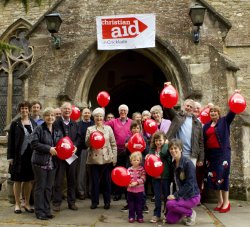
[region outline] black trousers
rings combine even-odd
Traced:
[[[127,168],[127,160],[128,156],[126,152],[122,151],[124,152],[118,152],[117,156],[117,160],[116,167],[119,166],[121,166]],[[121,187],[114,184],[113,186],[114,188],[113,187],[113,192],[115,196],[121,197],[124,192],[126,197],[126,192],[125,187]]]
[[[103,194],[104,204],[110,204],[111,190],[111,174],[112,164],[105,164],[101,165],[89,165],[92,179],[91,198],[92,205],[98,205],[99,203],[99,196],[100,184],[102,184]]]
[[[34,206],[36,215],[39,216],[41,215],[44,216],[51,214],[50,206],[52,191],[53,184],[54,182],[56,169],[50,170],[46,170],[39,167],[40,166],[32,165],[33,169],[35,181],[34,196]]]
[[[53,195],[53,205],[56,206],[60,206],[62,202],[62,193],[63,187],[62,189],[64,177],[66,171],[67,187],[67,201],[69,205],[71,205],[75,203],[76,199],[76,186],[77,182],[76,177],[77,164],[77,160],[73,160],[75,161],[69,165],[66,161],[62,160],[58,160],[58,166],[56,172],[54,188]]]

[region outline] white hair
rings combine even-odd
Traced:
[[[120,113],[120,109],[121,111],[122,109],[127,111],[128,112],[129,110],[128,106],[124,104],[123,104],[119,106],[118,110]]]
[[[151,115],[153,112],[159,112],[162,116],[163,112],[162,107],[160,105],[157,105],[153,106],[150,110]]]
[[[201,104],[199,102],[195,101],[195,108],[201,108]]]
[[[144,110],[142,113],[142,117],[146,115],[151,117],[151,114],[148,110]]]
[[[99,108],[94,109],[92,113],[93,117],[94,116],[98,114],[101,114],[103,117],[105,114],[105,113],[103,108],[97,107]]]

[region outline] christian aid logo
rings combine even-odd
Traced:
[[[137,36],[141,33],[148,28],[148,26],[136,18],[134,17],[130,17],[132,18],[114,18],[102,19],[102,38],[104,39],[108,39],[127,38],[133,38]]]

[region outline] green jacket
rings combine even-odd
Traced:
[[[160,154],[160,158],[163,163],[164,167],[163,173],[161,175],[161,179],[170,179],[170,181],[173,177],[173,173],[172,156],[171,157],[170,152],[168,150],[168,144],[164,144],[159,154]],[[150,149],[149,152],[149,154],[155,154],[155,150],[154,149]]]

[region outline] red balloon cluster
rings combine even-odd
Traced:
[[[158,127],[157,122],[152,119],[148,119],[144,122],[143,127],[145,132],[151,134],[153,134],[157,131]]]
[[[57,157],[62,160],[69,159],[67,158],[71,157],[75,148],[73,143],[71,139],[67,136],[66,136],[62,138],[57,142],[55,150],[57,151]]]
[[[178,100],[178,93],[175,88],[171,85],[166,85],[162,91],[160,95],[160,101],[163,106],[167,108],[171,108],[175,106],[177,104]]]
[[[200,113],[200,119],[203,124],[205,124],[209,122],[210,120],[211,122],[210,112],[209,114],[210,110],[209,108],[207,108],[203,109]]]
[[[146,147],[146,143],[144,139],[140,133],[134,133],[136,134],[132,135],[128,142],[128,146],[127,147],[128,149],[131,153],[137,151],[143,152],[144,151]]]
[[[238,93],[234,93],[230,98],[228,103],[231,111],[237,114],[238,114],[244,111],[246,107],[246,101],[244,97],[240,94]]]
[[[70,120],[71,119],[75,121],[79,119],[81,114],[80,111],[81,110],[77,107],[73,105],[72,106],[72,112],[70,116]]]
[[[149,155],[148,155],[145,161],[144,167],[146,172],[147,172],[147,174],[153,177],[157,177],[161,175],[163,171],[164,167],[162,162],[160,158],[155,155],[151,154]]]
[[[102,107],[106,107],[110,101],[110,96],[106,91],[103,91],[99,92],[97,96],[97,100],[98,104]]]
[[[95,131],[91,133],[90,136],[90,141],[91,147],[93,147],[95,149],[99,149],[103,147],[105,143],[105,139],[103,133],[98,131]]]
[[[127,169],[123,167],[116,167],[112,170],[111,174],[111,178],[114,183],[119,186],[124,187],[128,186],[130,184],[131,178],[131,177]]]

